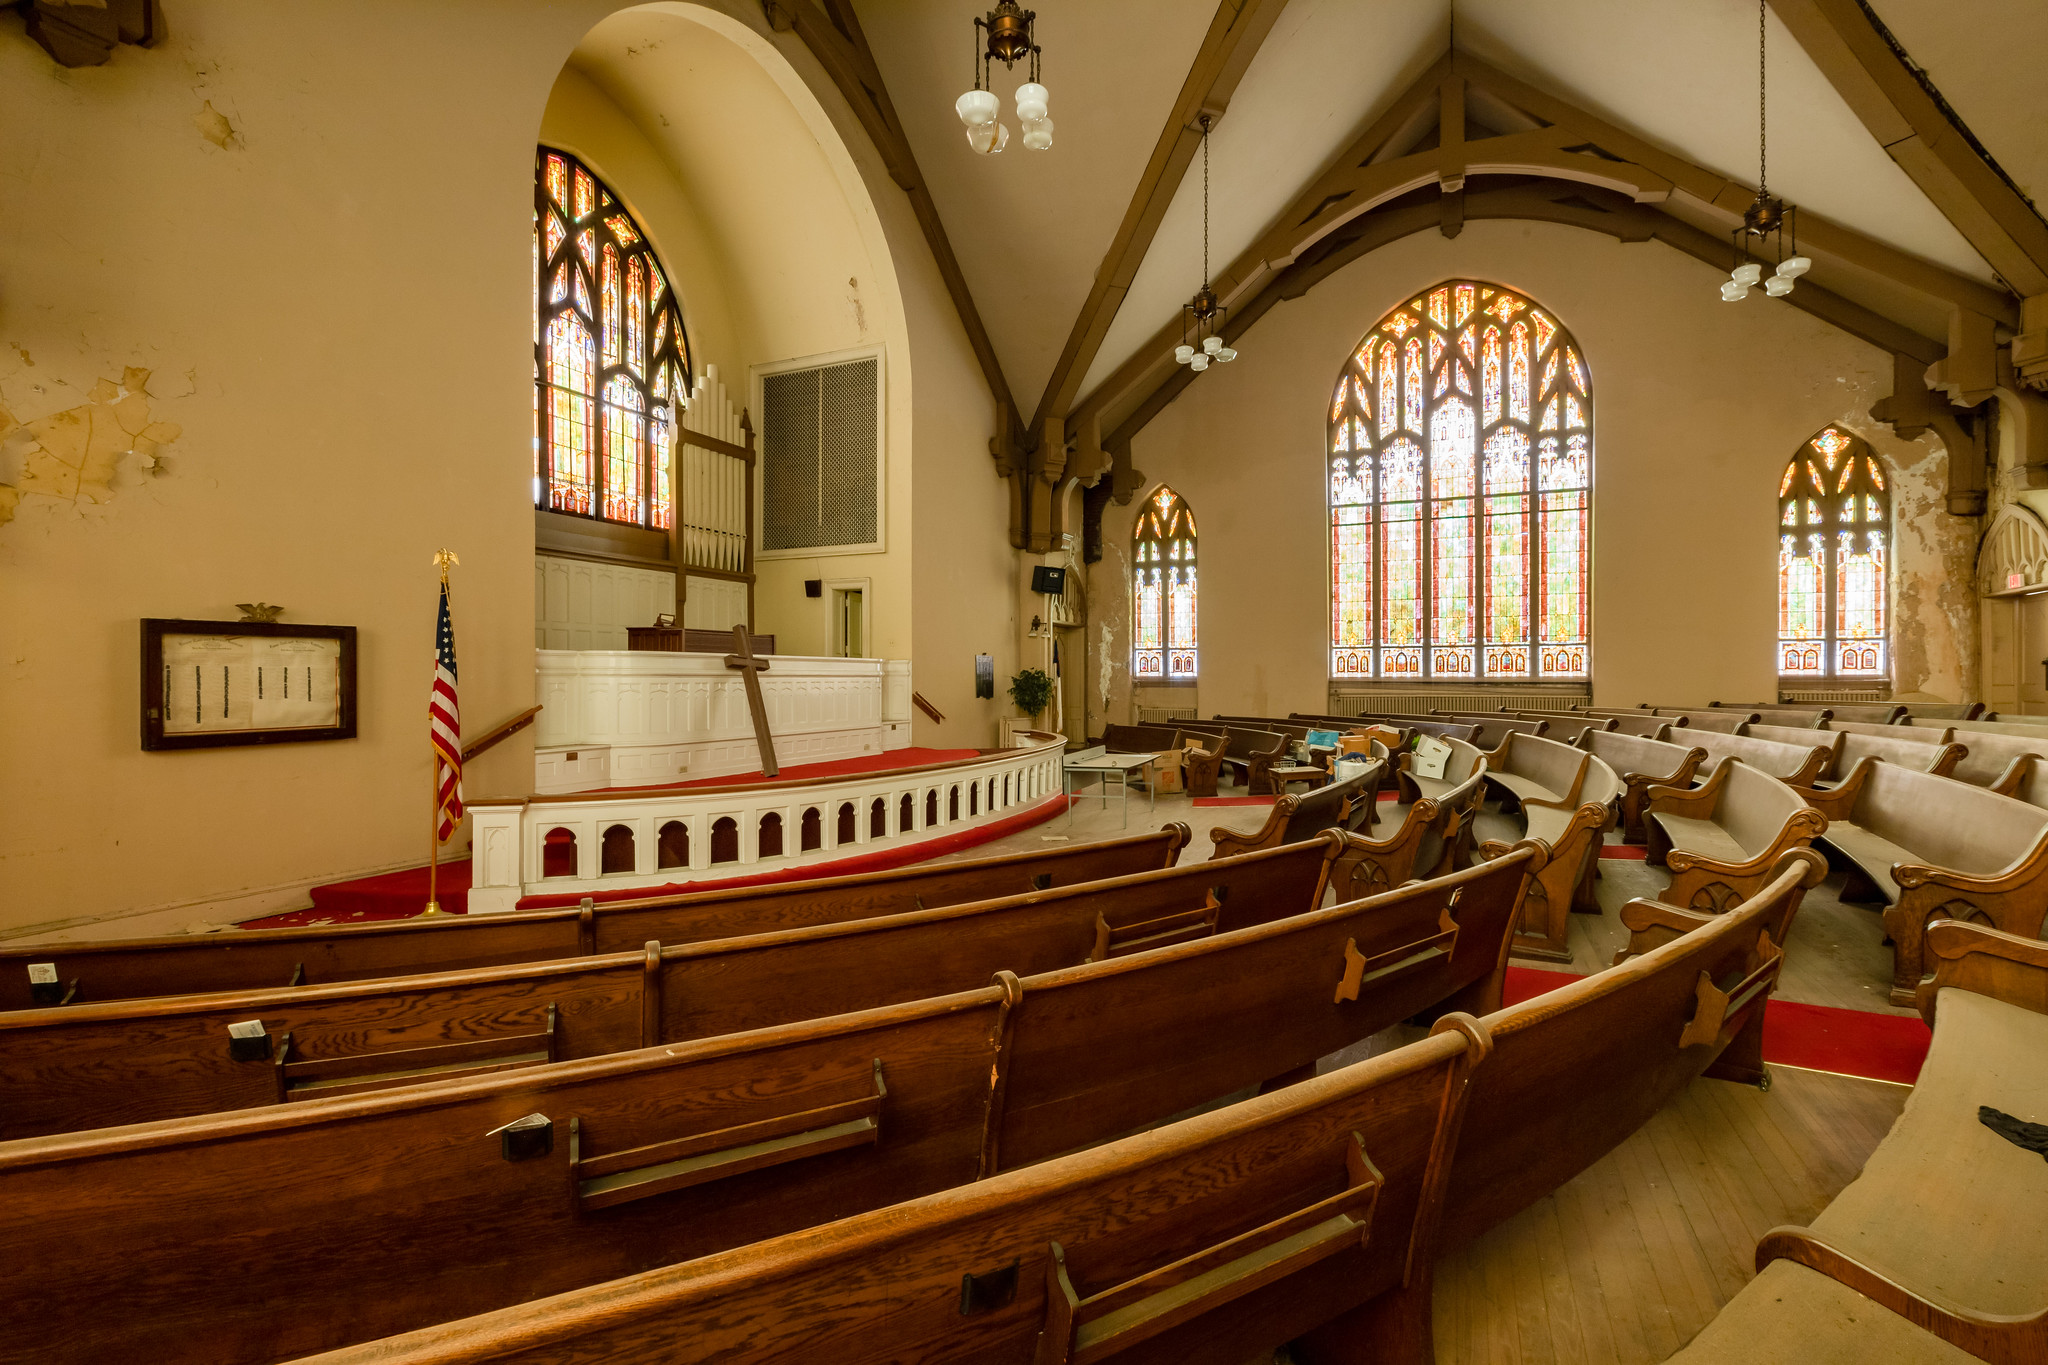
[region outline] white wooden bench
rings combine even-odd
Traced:
[[[1787,849],[1805,846],[1827,829],[1827,819],[1793,788],[1737,759],[1721,762],[1699,788],[1653,787],[1649,793],[1648,861],[1668,868],[1674,880],[1661,899],[1684,908],[1720,911],[1757,891],[1768,879],[1771,868]]]
[[[1690,787],[1699,766],[1707,760],[1705,749],[1685,741],[1653,739],[1617,731],[1588,730],[1580,734],[1576,743],[1617,772],[1624,788],[1618,811],[1624,842],[1640,845],[1646,841],[1645,813],[1650,788],[1657,786]],[[1666,735],[1685,737],[1691,732],[1666,729]]]
[[[1512,799],[1503,803],[1504,813],[1512,805],[1520,820],[1512,838],[1488,838],[1478,851],[1483,858],[1497,857],[1525,839],[1538,842],[1548,857],[1531,878],[1512,951],[1515,955],[1557,961],[1569,961],[1568,917],[1573,908],[1598,913],[1591,887],[1603,832],[1613,821],[1624,787],[1612,767],[1586,750],[1525,734],[1511,732],[1496,751],[1487,755],[1486,782]]]
[[[1805,801],[1828,819],[1824,842],[1853,864],[1854,872],[1842,895],[1845,900],[1882,898],[1895,961],[1891,998],[1894,1004],[1913,1005],[1925,969],[1924,942],[1927,925],[1938,918],[1981,919],[2000,929],[2031,938],[2039,935],[2048,906],[2048,810],[1947,778],[1866,758],[1834,790],[1804,790]]]
[[[1675,1365],[1966,1365],[1973,1361],[2039,1362],[2048,1355],[2048,1160],[2002,1136],[1983,1120],[1987,1108],[2027,1123],[2048,1123],[2048,945],[1945,920],[1929,934],[1936,972],[1919,993],[1920,1008],[1935,1029],[1932,1046],[1903,1112],[1856,1179],[1807,1227],[1780,1227],[1766,1234],[1755,1253],[1759,1272],[1673,1361]]]

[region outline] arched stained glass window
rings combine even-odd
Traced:
[[[1779,525],[1780,529],[1778,671],[1785,678],[1883,678],[1889,673],[1887,625],[1889,512],[1888,477],[1865,441],[1830,425],[1807,442],[1787,465],[1780,479]]]
[[[1197,674],[1197,531],[1192,513],[1177,493],[1162,484],[1142,506],[1134,532],[1133,676],[1138,681],[1193,680]]]
[[[1441,283],[1386,315],[1347,359],[1332,401],[1328,424],[1333,678],[1501,680],[1588,677],[1590,403],[1587,367],[1575,341],[1553,317],[1516,292],[1475,280]]]
[[[688,394],[692,372],[678,299],[644,232],[609,188],[573,155],[542,146],[537,152],[533,242],[535,368],[533,500],[538,508],[665,530],[670,524],[669,429],[661,414]]]

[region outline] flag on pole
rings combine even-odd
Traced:
[[[441,587],[434,676],[430,696],[430,741],[434,755],[439,841],[447,841],[455,831],[464,813],[461,783],[461,749],[456,658],[447,584],[445,576]]]

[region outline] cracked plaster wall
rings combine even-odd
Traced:
[[[1979,523],[1943,511],[1947,463],[1934,436],[1903,443],[1866,413],[1891,388],[1889,355],[1777,301],[1720,302],[1713,270],[1656,243],[1631,244],[1547,223],[1469,222],[1456,240],[1431,232],[1400,240],[1348,266],[1301,299],[1279,305],[1238,342],[1239,360],[1203,374],[1135,439],[1132,462],[1147,475],[1140,497],[1164,480],[1189,501],[1200,526],[1200,689],[1173,694],[1147,689],[1146,704],[1198,705],[1202,715],[1323,710],[1327,687],[1328,563],[1323,430],[1338,369],[1361,335],[1392,307],[1442,279],[1466,275],[1517,287],[1551,310],[1581,342],[1591,371],[1595,444],[1592,617],[1595,700],[1601,703],[1743,701],[1775,696],[1776,494],[1781,469],[1801,442],[1832,420],[1869,439],[1894,473],[1895,692],[1953,699],[1976,694],[1976,606],[1970,575]],[[1137,498],[1104,514],[1104,559],[1091,567],[1090,729],[1133,717],[1129,671],[1130,541]]]
[[[433,550],[452,546],[465,713],[480,728],[532,704],[533,518],[527,482],[530,454],[529,230],[533,147],[550,89],[581,38],[620,6],[616,0],[521,1],[481,45],[471,9],[330,0],[248,7],[191,0],[178,8],[163,47],[119,49],[105,67],[61,69],[4,16],[0,23],[0,407],[13,430],[0,447],[0,479],[18,505],[0,535],[0,933],[71,926],[83,932],[148,932],[302,905],[305,885],[423,861],[427,754],[422,727],[434,612]],[[359,626],[360,739],[148,755],[138,749],[139,617],[233,618],[236,601],[284,603],[286,621]],[[903,427],[935,460],[974,469],[995,510],[956,538],[1001,526],[1001,486],[957,453],[986,442],[990,419],[965,340],[909,210],[814,62],[782,34],[793,67],[776,80],[812,89],[877,206],[867,242],[895,255],[908,336],[898,375],[929,364],[938,382]],[[1009,598],[1012,562],[946,582],[947,603],[917,606],[950,631]],[[531,790],[530,730],[471,765],[471,795]],[[816,306],[856,331],[840,269]],[[730,18],[759,31],[759,6],[720,0]]]

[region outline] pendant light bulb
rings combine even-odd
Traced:
[[[1198,373],[1208,369],[1210,362],[1209,356],[1204,352],[1196,352],[1189,362],[1191,370]]]
[[[956,102],[956,112],[967,127],[971,129],[986,125],[996,118],[999,106],[998,99],[992,91],[977,88],[967,91]]]
[[[1214,334],[1204,338],[1202,345],[1204,351],[1213,357],[1222,349],[1222,339]]]
[[[1023,145],[1030,150],[1042,151],[1051,148],[1054,127],[1053,122],[1048,116],[1034,120],[1027,121],[1023,124],[1022,135]]]
[[[1049,93],[1043,85],[1033,81],[1019,86],[1014,95],[1015,110],[1021,122],[1030,123],[1046,118],[1048,109]]]
[[[1730,280],[1746,287],[1755,285],[1759,281],[1761,274],[1761,265],[1755,262],[1746,262],[1733,270]]]
[[[1722,300],[1730,302],[1735,302],[1743,300],[1749,291],[1748,286],[1734,280],[1730,280],[1722,285],[1720,291]]]
[[[1775,275],[1764,282],[1764,289],[1767,295],[1774,297],[1781,297],[1791,292],[1794,286],[1794,280],[1781,275]]]
[[[1214,359],[1217,363],[1229,363],[1237,357],[1237,350],[1225,345],[1215,352]]]
[[[1186,343],[1175,348],[1174,356],[1177,364],[1187,364],[1192,361],[1194,354],[1194,348]]]
[[[1794,279],[1806,273],[1812,267],[1810,259],[1802,255],[1794,255],[1779,263],[1776,269],[1776,275],[1788,279]]]

